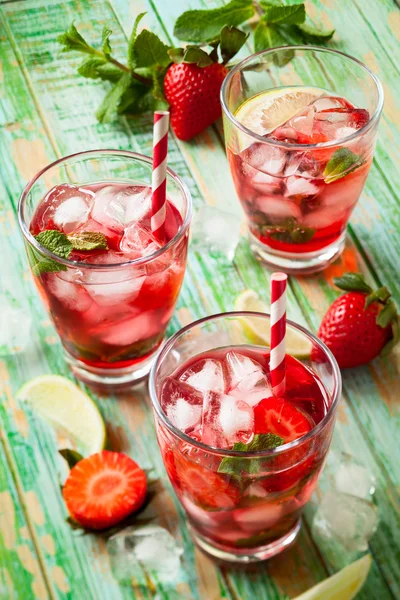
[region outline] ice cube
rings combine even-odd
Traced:
[[[154,237],[151,232],[141,227],[135,222],[126,228],[120,243],[120,247],[121,251],[127,254],[131,260],[132,259],[149,256],[158,250],[162,247]]]
[[[323,186],[323,184],[317,180],[311,180],[307,178],[295,176],[291,176],[286,179],[286,190],[285,195],[289,197],[293,197],[310,198],[315,197]]]
[[[115,578],[122,583],[131,583],[133,578],[136,583],[148,586],[148,579],[154,577],[155,581],[161,584],[166,584],[170,582],[176,582],[180,575],[181,567],[181,557],[183,550],[177,543],[173,536],[164,528],[157,525],[149,524],[143,526],[129,527],[110,537],[107,543],[107,549],[109,554],[112,572]]]
[[[59,205],[54,214],[54,222],[64,233],[68,234],[74,231],[87,220],[91,207],[88,201],[83,196],[72,196]]]
[[[185,382],[192,387],[202,392],[213,391],[223,393],[225,390],[225,383],[222,364],[219,360],[211,359],[203,359],[195,363],[180,375],[180,380]]]
[[[6,300],[6,296],[0,299],[0,356],[5,356],[15,354],[24,350],[28,345],[31,339],[31,331],[32,319],[28,307],[23,308],[15,299]]]
[[[232,448],[235,443],[240,442],[246,443],[250,441],[253,435],[254,429],[254,416],[253,409],[245,402],[233,396],[213,392],[209,392],[205,398],[203,408],[202,433],[202,442],[219,448]]]
[[[92,215],[92,219],[117,231],[123,231],[126,226],[134,221],[140,220],[149,211],[151,203],[151,189],[143,186],[106,186],[96,192]]]
[[[192,387],[181,381],[168,377],[164,382],[161,397],[161,406],[171,422],[179,429],[186,433],[196,427],[201,421],[203,406],[203,395]]]
[[[369,470],[358,462],[350,455],[343,453],[340,466],[335,476],[335,484],[338,491],[363,499],[370,500],[375,491],[376,481],[375,477],[371,474]]]
[[[50,190],[41,203],[39,207],[37,221],[41,230],[58,228],[67,234],[74,231],[88,219],[94,200],[94,194],[91,190],[73,185],[64,184],[55,187]]]
[[[282,178],[277,177],[264,173],[258,170],[251,180],[251,186],[257,190],[266,194],[277,194],[281,192],[283,187],[283,182]]]
[[[132,345],[140,341],[154,337],[161,333],[162,327],[160,327],[159,313],[156,309],[144,312],[133,313],[133,316],[129,314],[128,318],[122,318],[118,321],[106,322],[103,327],[96,327],[93,335],[99,338],[103,343],[115,346],[127,346]]]
[[[367,551],[369,540],[377,529],[378,521],[378,509],[372,502],[347,494],[339,492],[328,492],[323,497],[315,515],[312,526],[312,532],[316,539],[320,538],[328,544],[333,543],[339,543],[347,552]]]
[[[249,357],[236,352],[231,351],[226,354],[225,361],[225,366],[229,382],[228,387],[229,393],[239,398],[244,401],[250,406],[255,406],[261,399],[272,396],[270,383],[261,365]]]
[[[281,520],[284,515],[284,510],[281,504],[269,502],[257,505],[253,507],[249,507],[234,510],[232,514],[234,520],[239,529],[245,533],[246,537],[253,534],[260,534],[263,530],[271,528]],[[237,538],[244,537],[238,532]]]
[[[205,252],[210,253],[222,253],[230,260],[232,260],[237,246],[240,240],[241,219],[238,216],[209,206],[204,205],[199,210],[194,217],[191,229],[191,249],[201,254]]]
[[[96,270],[93,268],[85,270],[83,277],[83,282],[88,293],[99,306],[112,306],[122,302],[132,302],[138,295],[145,280],[145,271],[144,267],[117,267],[115,265],[126,260],[124,256],[110,250],[106,253],[90,257],[90,264],[97,265],[110,265],[109,269]]]
[[[342,210],[340,206],[335,210],[331,208],[320,208],[316,210],[315,209],[310,212],[302,218],[301,225],[304,227],[315,229],[321,229],[326,227],[330,227],[334,223],[345,218],[345,211]]]
[[[58,299],[60,303],[70,310],[76,311],[81,313],[87,311],[93,303],[92,299],[81,282],[82,271],[75,269],[69,269],[66,271],[62,271],[58,273],[48,273],[46,286],[50,293]]]
[[[277,223],[288,218],[292,218],[296,220],[300,219],[301,215],[301,209],[295,201],[289,200],[283,196],[259,196],[256,200],[256,205],[258,209],[266,215],[271,222]]]
[[[253,143],[250,147],[245,149],[241,154],[243,160],[257,170],[270,175],[282,175],[286,163],[287,157],[286,152],[271,144],[267,143]]]

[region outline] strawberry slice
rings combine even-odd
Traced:
[[[203,467],[199,464],[193,462],[182,455],[175,457],[175,465],[182,489],[187,496],[200,505],[205,508],[231,509],[238,503],[240,495],[238,488],[230,483],[224,475],[215,472]]]
[[[124,519],[131,513],[139,509],[145,500],[147,487],[145,473],[131,458],[121,453],[104,450],[81,460],[71,469],[63,490],[63,496],[72,519],[84,527],[97,530],[111,527]]]
[[[312,427],[310,422],[305,415],[301,412],[290,402],[281,398],[270,397],[264,399],[254,408],[255,430],[255,434],[268,433],[272,433],[282,437],[285,443],[290,442],[304,435],[310,431]]]

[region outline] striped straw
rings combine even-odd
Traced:
[[[286,328],[286,297],[287,275],[280,272],[271,274],[271,328],[270,337],[271,341],[270,362],[270,377],[274,396],[282,396],[285,390],[285,364],[286,346],[285,342]]]
[[[154,235],[160,242],[166,242],[165,220],[166,216],[166,175],[167,163],[168,141],[169,115],[169,111],[155,111],[154,116],[153,143],[153,160],[152,183],[152,205],[151,228]]]

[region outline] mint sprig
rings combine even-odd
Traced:
[[[361,156],[354,153],[344,146],[335,151],[331,158],[328,162],[323,173],[325,183],[331,183],[339,179],[344,177],[358,168],[366,162]]]
[[[239,477],[243,472],[251,474],[256,474],[259,472],[261,465],[261,459],[257,457],[253,458],[227,457],[222,459],[217,472]],[[284,439],[275,434],[268,433],[266,434],[256,434],[251,442],[247,444],[240,442],[234,444],[233,449],[235,451],[251,453],[274,449],[284,443]]]

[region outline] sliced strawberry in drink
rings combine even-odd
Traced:
[[[175,463],[174,453],[169,447],[163,455],[164,465],[172,484],[180,489],[180,482]]]
[[[131,458],[121,453],[104,450],[80,461],[71,469],[63,490],[63,496],[72,519],[84,527],[97,530],[108,528],[120,522],[133,512],[139,509],[145,500],[147,487],[145,473]]]
[[[263,400],[254,408],[255,430],[255,434],[272,433],[282,437],[285,443],[290,442],[301,437],[310,431],[312,426],[307,417],[290,402],[280,398],[270,397]]]

